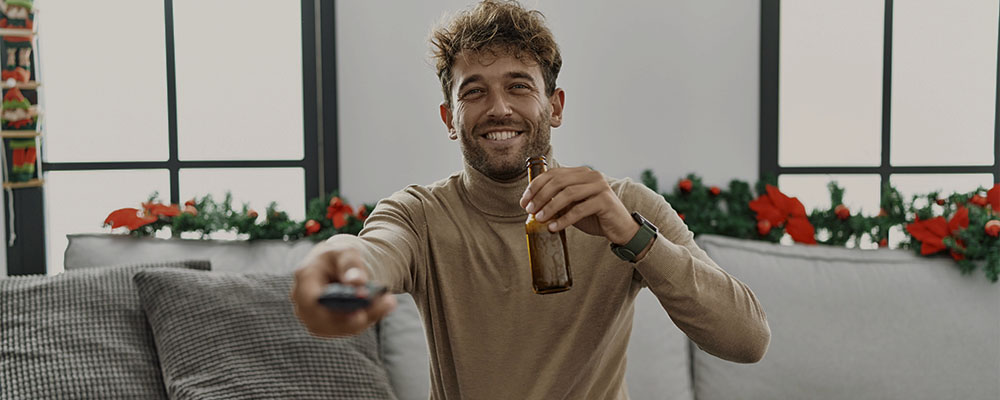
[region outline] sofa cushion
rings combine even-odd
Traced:
[[[379,336],[381,355],[391,383],[395,392],[400,400],[426,400],[430,391],[429,351],[419,311],[411,295],[405,293],[396,295],[398,303],[397,307],[379,322]]]
[[[694,399],[690,364],[691,360],[690,342],[685,334],[673,323],[656,297],[647,289],[642,289],[635,299],[632,333],[627,351],[626,382],[631,399],[686,400]]]
[[[246,241],[236,240],[163,239],[153,238],[137,238],[126,235],[112,234],[68,234],[69,243],[65,252],[64,265],[66,270],[70,270],[115,264],[199,258],[210,260],[214,271],[228,271],[253,273],[260,272],[282,273],[294,271],[315,243],[308,240],[293,241],[267,240]]]
[[[1000,296],[1000,284],[991,284],[982,274],[962,275],[950,257],[925,258],[903,250],[857,250],[820,246],[785,246],[704,235],[697,242],[720,265],[751,288],[766,312],[772,335],[768,352],[759,364],[741,365],[725,362],[699,350],[694,355],[695,390],[697,399],[782,399],[799,398],[822,399],[1000,399]]]
[[[292,275],[253,274],[183,271],[150,271],[138,272],[135,279],[141,301],[153,331],[168,394],[173,398],[214,398],[385,399],[394,397],[378,354],[376,335],[374,328],[350,338],[323,339],[311,336],[296,318],[289,298],[292,282]]]
[[[8,277],[0,280],[0,399],[87,398],[122,398],[151,399],[166,398],[153,340],[133,285],[132,276],[138,271],[154,267],[174,267],[208,269],[207,261],[191,261],[73,271],[51,277],[43,276]]]

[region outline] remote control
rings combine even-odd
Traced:
[[[324,292],[319,298],[319,303],[335,311],[342,312],[349,312],[368,307],[377,298],[387,292],[387,287],[371,282],[369,282],[360,287],[341,283],[332,283],[327,286]]]

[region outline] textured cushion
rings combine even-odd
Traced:
[[[692,400],[694,395],[690,365],[691,359],[690,342],[684,333],[671,320],[655,296],[646,288],[638,293],[635,303],[632,333],[627,351],[626,382],[630,398],[637,400],[647,399],[668,400]]]
[[[308,240],[289,242],[277,240],[238,241],[218,240],[136,238],[127,235],[107,234],[68,234],[69,243],[65,252],[64,266],[66,270],[97,267],[116,264],[189,259],[202,259],[211,260],[213,271],[228,271],[253,273],[260,272],[282,273],[294,271],[315,243]]]
[[[397,294],[398,306],[380,322],[379,337],[381,354],[389,377],[395,392],[400,400],[427,400],[430,390],[429,353],[421,318],[413,298],[408,294]]]
[[[209,399],[222,398],[245,399],[381,399],[394,398],[379,357],[375,331],[370,330],[351,338],[323,339],[310,336],[294,315],[289,296],[293,279],[290,274],[276,275],[183,271],[150,271],[139,272],[135,278],[141,301],[153,331],[168,394],[176,399]]]
[[[52,277],[40,276],[12,277],[0,279],[0,399],[96,398],[105,399],[149,399],[166,398],[153,340],[133,286],[132,277],[139,270],[158,266],[209,269],[205,261],[107,268],[69,272]]]
[[[982,274],[962,275],[950,257],[924,258],[903,250],[857,250],[819,246],[787,246],[708,236],[699,238],[699,244],[717,263],[754,290],[767,315],[772,334],[769,350],[760,364],[743,365],[728,363],[696,349],[694,357],[695,396],[699,399],[1000,399],[1000,284],[991,284]]]

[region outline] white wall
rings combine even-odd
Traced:
[[[588,165],[612,176],[638,178],[643,169],[653,168],[663,189],[691,171],[698,174],[708,183],[722,185],[734,178],[755,181],[758,171],[759,47],[760,1],[722,0],[638,0],[616,1],[523,0],[521,4],[543,11],[561,47],[564,64],[557,84],[567,91],[564,125],[553,131],[554,154],[563,164]],[[445,14],[469,6],[473,1],[443,0],[413,2],[381,1],[336,1],[341,193],[352,202],[374,202],[412,183],[428,184],[462,168],[459,143],[450,141],[437,113],[442,96],[429,56],[428,33]]]

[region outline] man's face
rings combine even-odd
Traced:
[[[544,83],[539,66],[527,55],[518,58],[505,52],[487,52],[471,53],[463,52],[457,57],[452,69],[453,74],[452,107],[441,105],[441,116],[455,140],[460,140],[464,158],[475,169],[496,181],[509,181],[519,178],[525,171],[525,162],[528,157],[547,155],[550,149],[550,129],[561,125],[564,92],[558,88],[552,96],[546,96]]]

